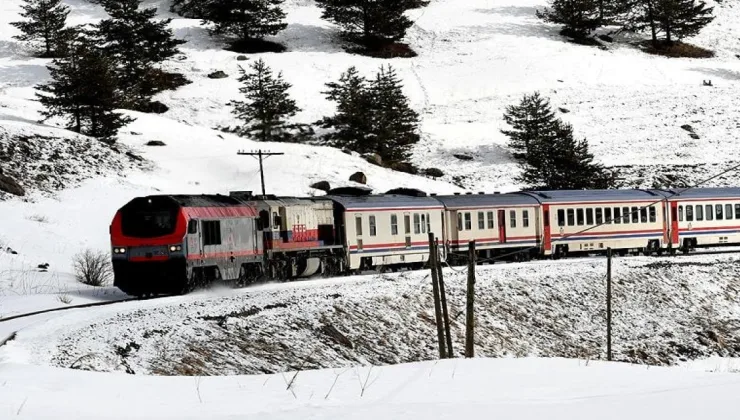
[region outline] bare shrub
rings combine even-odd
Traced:
[[[57,300],[65,304],[69,304],[72,302],[72,298],[69,294],[65,293],[60,293],[62,294],[57,295]]]
[[[109,256],[106,252],[87,250],[77,254],[73,258],[73,265],[76,278],[81,283],[92,286],[102,286],[108,283],[112,275],[112,270]]]

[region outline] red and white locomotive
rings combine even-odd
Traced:
[[[234,192],[229,195],[163,195],[135,198],[117,212],[110,228],[115,286],[129,294],[184,293],[201,284],[222,280],[245,284],[262,277],[281,280],[312,276],[317,273],[332,275],[375,269],[420,268],[428,259],[428,233],[433,232],[441,245],[441,257],[453,264],[465,262],[468,241],[476,241],[476,251],[481,258],[506,257],[518,260],[540,257],[561,258],[574,253],[598,253],[610,248],[619,253],[640,253],[687,252],[693,248],[740,243],[740,188],[703,188],[684,191],[668,190],[529,191],[503,194],[428,195],[419,192],[371,195],[346,189],[333,191],[327,196],[308,198],[254,196],[247,192]]]

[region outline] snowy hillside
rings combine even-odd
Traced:
[[[0,203],[0,243],[17,251],[19,256],[0,255],[0,266],[26,271],[46,262],[66,276],[71,256],[85,246],[107,249],[107,226],[116,208],[136,195],[159,192],[197,193],[260,189],[257,162],[252,158],[236,155],[237,150],[263,148],[287,154],[266,160],[267,192],[283,194],[317,194],[308,185],[322,179],[335,186],[349,185],[348,176],[359,169],[367,174],[369,186],[381,192],[393,187],[406,186],[439,193],[461,190],[454,183],[473,191],[513,190],[516,169],[505,146],[507,140],[501,133],[503,108],[536,89],[549,96],[563,118],[574,124],[577,134],[587,137],[598,160],[610,166],[629,167],[624,172],[629,181],[649,186],[666,171],[694,179],[740,158],[740,143],[735,139],[740,113],[736,100],[740,79],[740,41],[733,29],[740,26],[740,1],[728,0],[715,4],[716,20],[691,42],[716,50],[715,59],[670,59],[644,54],[623,38],[605,50],[571,44],[559,37],[557,28],[535,19],[534,12],[545,0],[435,0],[427,7],[409,12],[415,22],[406,39],[419,54],[418,58],[383,60],[348,54],[339,46],[336,27],[320,18],[320,10],[309,0],[286,1],[289,27],[275,38],[289,47],[287,53],[259,55],[294,86],[290,92],[303,110],[294,120],[308,124],[333,112],[334,106],[320,92],[351,64],[368,76],[388,61],[397,68],[413,107],[422,114],[422,139],[411,159],[421,167],[440,167],[446,174],[442,182],[385,170],[334,149],[301,145],[259,144],[215,131],[215,127],[235,123],[225,103],[238,97],[237,67],[251,61],[237,61],[237,54],[223,50],[223,41],[209,37],[201,22],[169,14],[167,0],[147,0],[145,6],[158,6],[162,17],[173,17],[174,34],[188,42],[182,46],[182,54],[166,66],[183,73],[193,83],[155,97],[171,108],[163,115],[130,114],[138,119],[120,132],[120,150],[93,166],[86,157],[70,164],[72,173],[55,187],[64,189],[56,195],[40,194],[46,187],[27,177],[47,159],[44,154],[28,157],[29,162],[0,161],[9,170],[20,164],[20,181],[29,191],[28,203],[13,199]],[[46,60],[29,57],[27,47],[11,38],[18,32],[8,24],[18,19],[20,0],[4,0],[0,5],[0,143],[15,136],[53,133],[61,139],[74,137],[48,125],[38,124],[40,107],[34,100],[34,85],[47,80]],[[100,7],[85,0],[64,0],[71,7],[70,24],[95,22],[106,15]],[[205,76],[218,69],[230,76],[216,81]],[[701,139],[693,139],[679,126],[689,123]],[[150,140],[162,140],[168,145],[158,148],[143,146]],[[457,160],[453,154],[471,154],[473,161]],[[712,79],[714,87],[701,86],[705,79]],[[731,175],[715,182],[733,183]],[[147,163],[130,156],[143,156]]]

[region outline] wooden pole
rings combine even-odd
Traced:
[[[439,287],[441,300],[442,312],[444,320],[444,325],[446,342],[447,358],[454,358],[450,326],[450,320],[449,318],[445,287],[443,278],[442,265],[440,260],[439,247],[436,239],[434,245],[435,255],[437,262],[436,267],[438,274]]]
[[[439,354],[441,359],[446,357],[445,341],[441,311],[440,294],[439,289],[437,263],[436,253],[436,249],[434,241],[434,234],[429,231],[429,263],[431,271],[434,298],[435,316],[438,336]]]
[[[474,294],[475,274],[476,260],[475,241],[470,241],[468,247],[469,249],[468,264],[467,299],[466,300],[466,326],[465,357],[470,358],[474,357]]]
[[[612,310],[611,305],[612,293],[611,274],[612,256],[612,252],[611,248],[607,248],[607,289],[606,293],[607,303],[606,301],[607,309],[607,360],[610,361],[612,360]]]

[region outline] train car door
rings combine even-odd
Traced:
[[[679,228],[678,221],[679,223],[678,212],[678,202],[673,200],[670,204],[671,212],[670,210],[671,221],[671,225],[670,233],[671,243],[675,245],[679,245]]]
[[[550,213],[549,205],[544,204],[543,207],[543,227],[544,251],[550,251],[552,247],[551,238]]]
[[[505,210],[498,210],[498,216],[499,238],[499,243],[506,243],[507,239],[506,234],[506,221],[505,214],[506,214]]]
[[[411,247],[411,217],[409,212],[405,212],[404,215],[404,228],[405,242],[405,246],[407,249]]]

